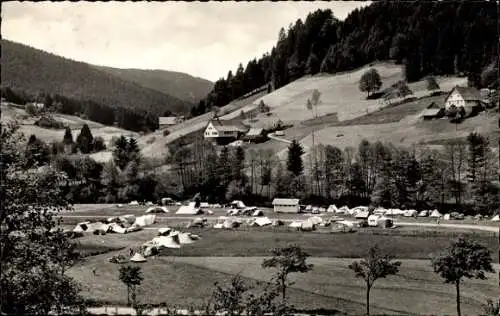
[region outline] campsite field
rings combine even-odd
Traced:
[[[232,275],[239,273],[250,283],[257,286],[257,291],[264,282],[269,281],[271,272],[261,268],[262,257],[158,257],[141,264],[144,278],[138,297],[141,301],[154,304],[165,303],[170,305],[183,307],[194,306],[198,307],[207,301],[214,287],[214,282],[227,282]],[[454,314],[454,287],[445,284],[433,273],[428,260],[404,260],[399,275],[377,281],[372,291],[372,313],[398,314],[441,315]],[[309,309],[314,308],[322,308],[341,311],[350,314],[361,314],[364,310],[364,285],[360,280],[356,280],[346,266],[353,260],[333,258],[309,258],[310,262],[315,265],[313,271],[305,275],[295,275],[291,277],[295,283],[289,292],[290,302],[299,308]],[[126,301],[126,289],[118,279],[118,265],[107,262],[107,255],[98,255],[71,269],[70,274],[84,285],[84,292],[88,297],[103,303],[124,305]],[[494,275],[489,274],[487,281],[465,280],[462,289],[463,315],[474,315],[480,313],[485,300],[496,295],[498,285]],[[96,269],[96,275],[92,274],[92,269]]]

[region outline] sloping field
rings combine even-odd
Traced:
[[[46,142],[57,141],[62,141],[65,130],[63,129],[47,129],[33,125],[38,118],[29,116],[24,109],[8,105],[2,103],[1,109],[2,115],[2,122],[13,120],[17,120],[20,124],[20,130],[27,138],[33,133],[38,138]],[[88,124],[94,137],[101,137],[105,140],[106,146],[109,146],[113,137],[118,137],[122,135],[137,137],[137,133],[129,131],[119,128],[105,125],[92,121],[86,120],[76,116],[55,113],[51,115],[58,121],[70,127],[72,131],[74,141],[84,124]]]
[[[138,140],[140,147],[141,145],[143,155],[150,157],[164,157],[168,154],[168,150],[165,145],[183,136],[202,130],[213,117],[213,113],[209,112],[202,115],[185,121],[185,122],[169,128],[170,134],[166,136],[163,136],[163,131],[157,131],[140,138]],[[238,100],[220,108],[220,118],[224,120],[233,118],[240,114],[240,109],[245,107],[245,105],[253,102],[264,94],[266,92],[262,92],[242,100]],[[227,113],[233,113],[228,115]],[[238,113],[235,116],[234,113]]]
[[[246,112],[255,109],[260,100],[271,107],[271,112],[285,122],[299,122],[311,118],[312,114],[306,107],[307,99],[311,97],[313,89],[321,91],[321,103],[317,108],[317,116],[323,116],[329,114],[336,113],[339,121],[349,120],[375,111],[387,105],[383,100],[366,100],[366,94],[359,91],[359,81],[364,72],[371,68],[377,69],[383,82],[382,90],[403,79],[404,73],[402,66],[389,63],[375,63],[372,67],[366,66],[354,71],[333,75],[322,75],[311,77],[303,77],[257,100],[252,104],[242,108]],[[450,90],[456,85],[467,85],[467,78],[445,77],[440,77],[436,79],[444,92]],[[425,81],[420,81],[408,85],[416,97],[420,97],[430,94],[426,89]],[[237,112],[231,115],[238,115]]]
[[[256,285],[270,281],[271,271],[261,269],[262,257],[160,257],[141,264],[144,280],[139,292],[138,299],[147,303],[163,303],[184,307],[203,304],[213,291],[214,282],[226,283],[232,275],[239,273],[250,283]],[[376,281],[371,294],[371,304],[373,313],[430,315],[454,314],[454,287],[445,284],[433,273],[428,260],[402,260],[401,274]],[[365,295],[364,284],[355,278],[347,266],[353,259],[323,258],[312,258],[308,260],[316,266],[307,274],[290,276],[295,283],[288,292],[291,303],[300,308],[322,308],[339,310],[351,314],[363,314]],[[126,303],[126,288],[118,279],[118,265],[107,262],[108,254],[93,257],[70,270],[69,274],[84,285],[84,294],[88,297],[106,303],[122,304]],[[478,315],[482,310],[482,306],[487,298],[495,297],[498,287],[494,274],[490,274],[487,281],[466,280],[462,287],[462,306],[464,315]],[[90,271],[96,269],[96,276]]]

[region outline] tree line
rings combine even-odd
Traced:
[[[496,4],[492,2],[445,1],[437,2],[409,2],[377,1],[369,6],[352,11],[344,21],[338,20],[329,9],[316,11],[309,14],[303,22],[300,18],[293,24],[280,30],[277,43],[270,52],[248,62],[245,68],[240,62],[235,73],[230,70],[226,77],[216,81],[213,90],[190,111],[193,116],[200,115],[206,112],[214,106],[222,106],[260,87],[268,85],[268,92],[281,87],[305,75],[313,75],[321,72],[333,74],[339,72],[352,70],[375,61],[392,60],[405,66],[406,81],[413,82],[429,75],[463,75],[468,77],[473,85],[488,87],[493,81],[498,87],[498,60],[496,22],[498,20]],[[481,74],[483,69],[488,70],[482,78]]]
[[[218,152],[211,144],[197,140],[193,145],[180,148],[172,155],[173,173],[183,191],[189,195],[198,192],[209,202],[217,202],[234,199],[265,203],[276,197],[299,197],[303,203],[315,203],[326,205],[333,203],[352,206],[369,205],[377,207],[425,210],[437,208],[443,211],[454,210],[469,213],[491,214],[500,208],[497,160],[497,154],[492,151],[487,138],[477,133],[471,133],[466,140],[451,141],[440,150],[425,147],[413,148],[397,147],[389,143],[362,141],[357,148],[348,147],[343,150],[331,145],[317,145],[306,157],[303,147],[295,140],[290,144],[286,159],[280,160],[270,151],[243,150],[239,147],[230,149],[225,147]]]
[[[19,90],[14,90],[9,87],[1,87],[1,95],[6,101],[21,105],[24,105],[31,102],[39,102],[44,103],[45,111],[77,116],[87,119],[109,126],[117,126],[124,129],[137,132],[143,131],[148,132],[158,129],[158,116],[153,113],[139,109],[130,109],[118,106],[113,106],[100,103],[90,100],[80,100],[63,96],[56,94],[40,93],[36,95],[30,95],[23,91]]]

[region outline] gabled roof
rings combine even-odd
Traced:
[[[442,108],[435,102],[432,102],[427,108],[428,109],[438,109]]]
[[[177,118],[175,116],[171,116],[169,117],[159,117],[159,125],[175,125],[177,122]]]
[[[241,125],[230,121],[218,120],[214,120],[210,121],[214,127],[217,131],[243,132],[247,132],[247,128]]]
[[[247,136],[258,136],[262,134],[263,130],[263,128],[250,128],[250,129],[246,135]]]
[[[272,203],[274,205],[298,205],[299,203],[299,199],[293,199],[295,198],[290,199],[284,198],[275,198]]]
[[[436,108],[430,108],[425,110],[424,110],[422,114],[422,116],[434,116],[438,115],[441,110],[442,109]]]
[[[483,98],[481,98],[480,91],[473,87],[465,87],[455,86],[449,93],[446,97],[445,101],[446,100],[447,100],[452,93],[456,90],[462,97],[465,101],[479,101]]]

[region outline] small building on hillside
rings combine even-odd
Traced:
[[[182,122],[182,119],[175,116],[170,116],[168,117],[159,117],[159,128],[166,128],[168,127],[173,126]]]
[[[272,203],[274,208],[274,212],[277,213],[299,213],[300,211],[299,199],[291,198],[293,199],[287,198],[275,198]]]
[[[433,102],[422,112],[421,117],[425,120],[430,120],[440,118],[444,116],[445,112],[445,111],[444,107],[441,107],[434,102]]]
[[[266,136],[264,134],[264,129],[262,128],[250,128],[250,129],[247,134],[243,137],[243,140],[256,143],[264,141],[266,138]]]
[[[466,115],[467,116],[476,110],[482,107],[482,98],[480,92],[476,88],[472,87],[465,87],[455,86],[448,94],[445,99],[445,109],[447,113],[463,108]]]
[[[226,145],[238,139],[243,136],[247,132],[247,128],[236,123],[217,119],[210,121],[205,129],[204,136],[205,140],[213,141],[220,145]]]

